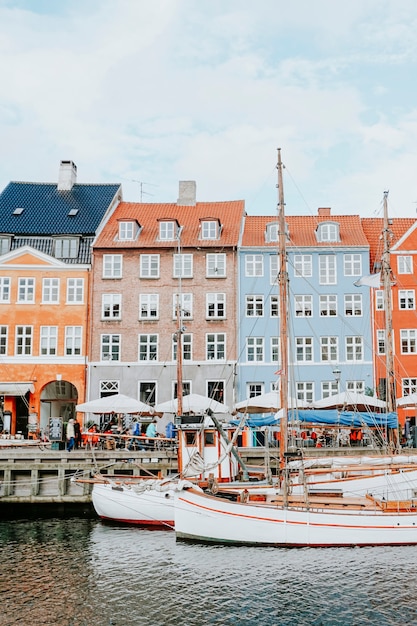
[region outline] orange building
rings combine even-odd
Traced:
[[[77,168],[71,161],[62,161],[60,168],[58,184],[32,183],[10,183],[0,195],[0,422],[0,429],[15,434],[20,432],[24,437],[34,437],[47,432],[50,418],[61,417],[63,423],[75,415],[75,404],[85,400],[88,335],[88,307],[90,283],[90,252],[96,231],[100,224],[121,198],[120,185],[104,185],[76,184]]]

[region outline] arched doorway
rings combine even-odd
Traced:
[[[70,418],[75,418],[75,409],[78,399],[78,392],[76,388],[71,382],[63,380],[56,380],[46,384],[41,392],[40,403],[40,427],[42,432],[46,432],[49,424],[49,419],[55,417],[61,417],[63,422],[67,422]]]

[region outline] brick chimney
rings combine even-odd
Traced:
[[[70,191],[76,182],[77,180],[77,168],[73,161],[67,160],[61,160],[60,165],[58,183],[58,191]]]
[[[196,205],[196,181],[179,181],[179,196],[177,201],[177,205],[192,206]]]
[[[329,207],[321,207],[323,208],[318,208],[318,216],[325,217],[330,217],[331,213],[331,208]]]

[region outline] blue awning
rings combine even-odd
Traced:
[[[308,424],[337,425],[348,427],[361,427],[365,425],[370,427],[387,428],[398,428],[398,418],[397,413],[378,413],[362,412],[344,411],[340,412],[335,409],[331,409],[321,410],[313,409],[311,410],[288,410],[288,422],[296,422]],[[271,425],[278,425],[281,421],[274,416],[264,417],[251,417],[246,420],[247,425],[253,428]],[[239,420],[232,420],[230,424],[239,425]]]

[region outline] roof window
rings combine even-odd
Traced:
[[[24,209],[23,207],[16,207],[13,212],[13,215],[21,215],[23,213]]]
[[[74,209],[70,209],[69,213],[68,211],[68,216],[76,216],[78,214],[79,210],[78,208],[72,208]]]

